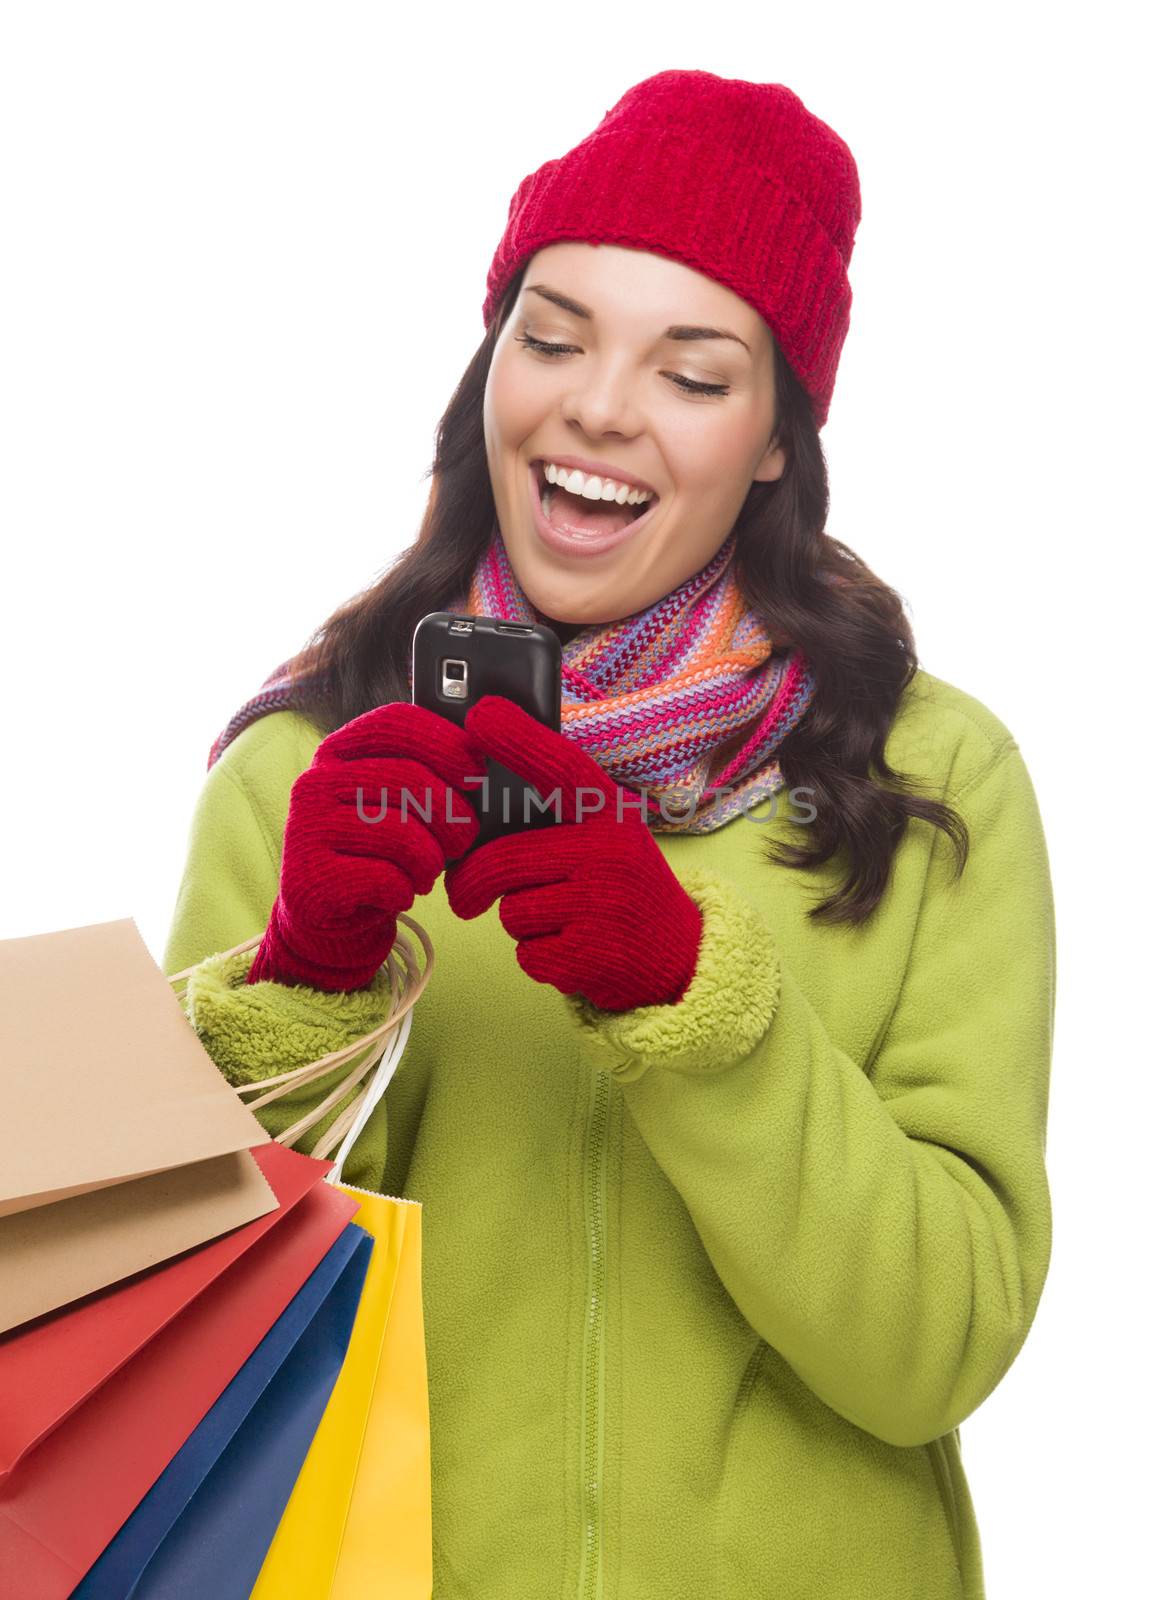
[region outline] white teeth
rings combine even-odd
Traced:
[[[593,500],[614,501],[619,504],[642,504],[652,498],[651,492],[632,488],[625,483],[595,475],[584,475],[580,469],[567,469],[550,462],[543,462],[544,478],[549,483],[564,488],[567,492]]]

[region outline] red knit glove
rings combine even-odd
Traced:
[[[393,946],[397,915],[430,890],[448,862],[470,847],[479,832],[478,816],[466,798],[466,778],[486,775],[463,730],[432,711],[408,702],[394,702],[364,713],[322,740],[309,767],[293,783],[283,846],[279,892],[247,980],[252,983],[266,979],[330,990],[351,990],[368,985]],[[411,796],[402,816],[402,791]]]
[[[635,792],[627,790],[620,820],[619,787],[598,764],[567,737],[548,729],[506,697],[485,696],[467,712],[465,728],[478,757],[491,756],[513,771],[545,801],[560,789],[559,823],[492,839],[446,870],[445,884],[450,907],[463,920],[478,916],[500,895],[499,916],[505,930],[518,941],[516,960],[528,975],[569,995],[580,994],[601,1009],[616,1011],[679,1001],[695,973],[702,928],[701,912],[675,876],[643,819]]]

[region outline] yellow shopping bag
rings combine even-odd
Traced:
[[[367,1600],[378,1595],[400,1600],[431,1600],[432,1580],[429,1413],[421,1293],[421,1204],[341,1186],[361,1203],[353,1220],[373,1235],[374,1247],[347,1357],[251,1596],[251,1600]]]
[[[363,1038],[311,1064],[235,1089],[241,1098],[262,1090],[251,1109],[317,1082],[336,1078],[337,1068],[358,1057],[356,1067],[309,1112],[276,1137],[290,1145],[362,1083],[365,1091],[345,1105],[311,1153],[325,1159],[340,1141],[328,1179],[359,1202],[353,1221],[373,1236],[373,1249],[345,1360],[254,1587],[250,1600],[432,1600],[432,1557],[429,1409],[423,1320],[420,1203],[363,1191],[340,1182],[343,1164],[388,1085],[410,1033],[413,1005],[431,977],[434,955],[431,940],[419,924],[403,914],[397,918],[417,935],[427,955],[423,973],[401,928],[387,964],[393,983],[393,1006],[388,1020]],[[258,944],[255,938],[235,951]]]

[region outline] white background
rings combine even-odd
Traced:
[[[1160,1325],[1148,1299],[1161,1277],[1159,1018],[1160,785],[1162,184],[1155,56],[1133,6],[711,6],[540,8],[495,3],[475,17],[440,6],[193,4],[66,6],[31,0],[0,9],[0,522],[3,541],[2,937],[133,916],[159,959],[209,745],[233,711],[339,601],[369,583],[416,533],[436,423],[481,334],[485,274],[519,179],[584,136],[631,83],[671,66],[789,84],[853,149],[865,208],[852,263],[854,312],[824,439],[834,493],[829,527],[908,599],[922,665],[985,701],[1019,738],[1043,806],[1057,892],[1060,979],[1049,1144],[1055,1218],[1054,1262],[1032,1335],[1004,1382],[961,1430],[992,1598],[1147,1593],[1163,1486],[1158,1462]]]

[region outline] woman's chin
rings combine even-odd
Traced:
[[[589,579],[586,565],[569,573],[559,570],[553,556],[525,528],[517,538],[500,525],[502,541],[519,586],[541,622],[549,626],[577,629],[621,619],[626,614],[619,599],[620,584],[609,573],[604,575],[604,586],[608,592],[606,606],[597,594],[590,604],[583,598],[585,590],[597,588]]]
[[[536,544],[532,545],[525,531],[517,538],[501,528],[502,543],[521,591],[538,615],[540,621],[576,624],[571,615],[573,596],[577,602],[578,582],[572,584],[562,573],[548,572],[545,555]]]

